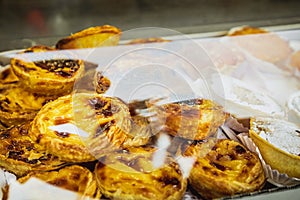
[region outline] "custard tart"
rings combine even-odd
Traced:
[[[272,169],[277,170],[281,173],[284,173],[291,177],[300,178],[300,126],[290,122],[284,120],[264,117],[258,117],[256,118],[251,118],[250,123],[250,129],[249,133],[250,137],[253,141],[258,147],[261,154],[265,162],[270,165]]]
[[[209,152],[207,152],[207,144],[203,143],[197,143],[189,146],[184,153],[185,156],[194,156],[196,160],[190,174],[188,179],[191,186],[202,196],[206,199],[220,198],[226,196],[231,196],[237,194],[252,192],[262,188],[265,182],[265,177],[263,168],[257,155],[251,152],[239,143],[232,140],[224,139],[216,141]],[[206,151],[206,155],[202,153]]]
[[[135,135],[130,133],[131,127],[131,122],[129,110],[126,104],[117,98],[109,97],[94,93],[75,93],[77,94],[63,96],[45,105],[37,114],[32,123],[29,134],[42,148],[66,161],[76,162],[92,161],[106,153],[120,147],[125,143],[128,145],[143,145],[145,141],[136,139]]]
[[[17,125],[32,120],[40,108],[49,101],[50,101],[56,98],[55,96],[45,96],[34,93],[29,92],[22,88],[20,84],[14,84],[14,86],[8,87],[0,90],[0,121],[4,127],[9,127],[13,125]]]
[[[187,179],[183,177],[183,175],[178,165],[173,158],[167,155],[165,159],[165,163],[159,167],[154,167],[153,160],[153,156],[157,149],[153,147],[144,147],[142,148],[131,148],[122,150],[107,154],[107,155],[100,159],[95,168],[96,179],[101,193],[108,198],[113,199],[125,200],[128,199],[155,199],[159,200],[172,199],[182,199],[187,187]]]
[[[233,28],[228,31],[227,36],[237,36],[244,35],[255,34],[259,34],[268,33],[268,31],[262,28],[249,26],[240,26],[242,27],[237,27]]]
[[[95,178],[93,173],[86,168],[78,165],[72,165],[64,167],[58,170],[46,172],[38,172],[30,173],[25,176],[18,179],[19,183],[25,183],[29,179],[33,177],[39,179],[55,186],[69,190],[75,192],[77,192],[82,195],[85,196],[98,199],[101,197],[101,193],[99,192]]]
[[[223,124],[228,116],[224,111],[222,106],[219,105],[210,100],[206,99],[193,99],[184,101],[166,104],[158,108],[158,113],[162,118],[162,120],[166,120],[162,130],[173,136],[181,137],[186,139],[195,140],[202,140],[216,133],[219,126]]]
[[[28,53],[32,53],[32,58],[39,56],[39,53],[51,51],[51,58],[47,59],[37,60],[33,60],[17,58],[11,58],[11,64],[12,68],[15,74],[19,79],[22,85],[30,91],[33,92],[46,95],[64,95],[69,93],[72,91],[74,83],[77,79],[81,77],[84,71],[84,62],[78,59],[68,58],[71,56],[62,56],[62,54],[52,48],[43,46],[35,46],[20,52],[24,54]]]
[[[22,125],[16,126],[1,132],[0,135],[0,167],[2,167],[8,171],[13,173],[19,177],[24,175],[30,172],[34,172],[45,171],[56,169],[66,164],[66,163],[61,161],[55,156],[44,151],[40,151],[35,144],[28,135],[28,130],[30,125],[31,124],[27,123]]]
[[[101,26],[97,26],[88,28],[75,33],[67,37],[60,40],[56,43],[56,48],[59,49],[70,49],[89,48],[93,48],[103,46],[114,46],[118,44],[120,38],[121,32],[119,28],[112,26],[108,25],[105,25]]]

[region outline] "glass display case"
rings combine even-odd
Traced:
[[[183,158],[183,149],[193,145],[215,143],[220,140],[230,140],[245,147],[236,146],[234,151],[240,154],[246,152],[256,156],[266,181],[257,188],[227,195],[221,191],[216,173],[239,171],[240,163],[220,165],[211,161],[209,165],[218,170],[212,177],[221,196],[208,196],[190,182],[202,183],[187,178],[179,184],[177,179],[164,176],[153,181],[164,186],[174,185],[169,190],[186,185],[183,194],[171,193],[180,199],[209,199],[213,197],[224,199],[297,199],[300,194],[299,160],[299,152],[300,102],[300,0],[262,0],[258,1],[238,0],[188,0],[184,1],[132,0],[53,0],[49,1],[27,0],[0,0],[0,137],[7,147],[4,151],[0,146],[0,198],[17,199],[23,195],[27,198],[38,198],[41,193],[52,199],[78,199],[77,193],[69,193],[35,180],[24,186],[14,179],[25,176],[17,173],[24,168],[10,167],[18,164],[4,165],[10,158],[31,164],[48,162],[53,144],[63,154],[53,158],[59,169],[76,163],[94,173],[102,169],[106,161],[117,168],[130,168],[129,173],[139,167],[143,173],[155,165],[154,158],[161,158],[170,153],[180,169],[175,170],[175,174],[182,170],[183,175],[193,169],[194,159]],[[272,138],[260,143],[250,133],[257,131],[266,137],[267,133],[291,133],[293,138],[286,139],[294,153],[287,153],[275,145],[265,152],[266,145]],[[71,162],[68,156],[82,148],[82,142],[88,146],[99,144],[93,150],[102,151],[98,146],[105,145],[116,152],[105,151],[104,155],[92,155],[98,159],[90,159],[91,148],[85,160]],[[69,48],[63,46],[71,40],[93,35],[92,31],[82,35],[82,30],[100,26],[104,30],[100,34],[113,34],[91,39],[82,46],[82,40]],[[278,121],[279,126],[253,129],[260,117],[271,117],[268,125]],[[114,179],[113,173],[125,178],[124,185],[115,183],[110,185],[126,188],[131,178],[139,179],[134,174],[130,177],[112,170],[110,176]],[[112,145],[93,140],[103,136],[107,129],[120,130],[109,134]],[[22,132],[22,140],[26,148],[18,152],[19,141],[8,136]],[[74,178],[73,187],[81,177],[70,172],[56,186]],[[211,111],[216,116],[203,126],[201,112],[208,115]],[[293,177],[288,170],[283,172],[274,168],[284,162],[293,164],[283,167],[293,171]],[[38,145],[45,145],[48,149],[39,149],[38,154],[31,142],[32,136]],[[139,191],[143,196],[149,188],[140,189],[133,183],[128,190]],[[157,149],[152,155],[141,161],[150,152],[140,155],[149,146]],[[147,140],[134,138],[137,131],[149,134]],[[87,145],[85,135],[95,131],[92,142]],[[72,133],[71,143],[76,143],[75,147],[62,145]],[[82,94],[96,91],[98,97],[89,99]],[[234,156],[228,154],[214,158],[221,162]],[[190,137],[193,132],[209,134],[203,138]],[[97,118],[83,118],[94,108]],[[86,100],[83,108],[76,110],[76,102]],[[102,194],[102,199],[113,198],[109,190]],[[273,156],[284,161],[273,163],[267,159]],[[45,142],[47,132],[52,130],[49,143]],[[93,192],[93,199],[99,199],[100,192]],[[135,159],[125,158],[131,150]],[[132,142],[138,150],[133,150],[127,143]],[[21,120],[11,113],[22,113]],[[276,141],[285,140],[288,136],[275,138]],[[46,155],[42,160],[38,158],[42,151]],[[122,144],[115,150],[113,145],[118,144],[120,139]],[[129,131],[122,125],[127,123],[131,126]],[[28,130],[21,129],[25,120]],[[28,157],[22,157],[25,151],[30,152]],[[136,182],[147,185],[142,178]],[[69,102],[66,107],[58,101]],[[14,108],[10,107],[11,102],[16,102]],[[249,172],[245,169],[240,178]],[[100,38],[102,44],[93,42]],[[216,147],[209,147],[211,151],[216,151]],[[249,176],[247,180],[252,180],[255,176]],[[98,183],[103,191],[104,184]],[[121,188],[117,193],[124,194]],[[27,134],[31,134],[28,143]],[[116,133],[117,141],[112,137]],[[97,187],[91,183],[90,188]],[[98,180],[104,177],[104,172]],[[23,104],[26,108],[23,113]]]

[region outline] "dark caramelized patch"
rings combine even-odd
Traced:
[[[57,186],[61,186],[62,187],[68,185],[68,180],[64,178],[58,178],[52,181],[47,182],[49,183]]]
[[[101,114],[105,117],[111,117],[113,114],[111,107],[111,105],[110,105],[105,109],[101,110],[100,112],[96,112],[96,114],[99,114],[97,115]]]
[[[6,97],[0,100],[0,110],[4,112],[10,112],[9,108],[8,110],[7,108],[10,102],[10,100]]]
[[[11,72],[9,68],[5,70],[0,73],[0,76],[1,80],[5,79],[9,76],[10,72]]]
[[[40,143],[41,138],[42,140],[43,135],[41,134],[39,134],[36,140],[37,143]]]
[[[60,136],[58,137],[66,138],[70,136],[70,133],[65,132],[61,132],[55,131],[56,135]]]
[[[239,154],[247,153],[246,152],[246,151],[242,146],[238,145],[235,147],[235,151]]]
[[[96,92],[100,94],[105,93],[103,92],[107,91],[110,86],[111,82],[110,84],[110,80],[102,75],[102,72],[97,72],[96,75]]]
[[[15,63],[14,64],[20,68],[24,70],[23,71],[27,72],[31,71],[35,71],[37,69],[32,68],[28,68],[27,66],[20,62],[22,61],[18,60],[15,60]]]
[[[10,138],[11,136],[10,132],[8,131],[6,131],[0,134],[0,138],[1,140]]]
[[[57,117],[56,117],[54,121],[54,125],[56,125],[65,124],[71,121],[71,118]]]
[[[109,129],[109,128],[112,124],[112,122],[105,122],[107,123],[100,124],[96,130],[95,138],[96,137],[100,135],[105,131]]]
[[[71,78],[76,71],[80,68],[80,65],[78,60],[64,59],[57,59],[53,60],[46,60],[35,62],[33,63],[37,66],[41,68],[49,71],[66,78]]]
[[[160,182],[162,182],[164,186],[171,185],[172,185],[177,188],[180,188],[181,186],[181,184],[179,180],[175,177],[171,177],[167,175],[164,175],[157,180]]]
[[[211,165],[222,171],[225,171],[226,170],[226,166],[225,168],[224,166],[214,162],[212,162]]]
[[[89,99],[88,102],[90,106],[96,110],[99,110],[104,107],[107,103],[108,102],[100,98],[94,97],[96,98]]]

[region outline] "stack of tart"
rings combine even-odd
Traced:
[[[158,118],[165,120],[163,126],[158,129],[152,125],[147,117],[140,116],[133,112],[136,105],[127,103],[116,97],[105,95],[105,91],[109,88],[110,81],[100,73],[96,73],[95,68],[91,70],[87,62],[76,58],[62,59],[58,56],[61,49],[88,48],[118,44],[119,37],[121,33],[119,29],[108,25],[99,27],[93,27],[74,34],[59,41],[55,47],[36,46],[27,49],[20,53],[21,57],[25,54],[39,55],[41,53],[53,52],[50,60],[41,60],[33,61],[21,59],[17,57],[12,59],[10,67],[1,73],[0,93],[0,119],[1,125],[0,166],[6,170],[15,174],[19,182],[24,183],[33,176],[50,184],[60,187],[97,199],[101,197],[112,199],[182,199],[187,189],[192,188],[202,198],[211,199],[256,191],[262,188],[266,180],[264,170],[258,155],[250,151],[243,145],[231,139],[220,139],[216,137],[219,127],[223,125],[230,115],[224,108],[213,101],[208,99],[194,99],[157,105],[147,104],[146,108],[156,112]],[[94,86],[96,90],[84,90],[71,93],[76,80],[86,80],[88,85]],[[190,173],[186,172],[179,158],[192,158],[193,162]],[[167,135],[171,144],[163,149],[156,143],[161,135]],[[161,151],[163,160],[160,165],[155,164],[154,160]]]

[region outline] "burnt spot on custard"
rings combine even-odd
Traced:
[[[70,133],[66,132],[61,132],[55,131],[55,134],[58,136],[62,138],[66,138],[70,136]]]
[[[164,186],[171,185],[176,188],[181,188],[181,184],[180,180],[177,180],[179,179],[175,177],[171,177],[166,174],[163,174],[163,176],[159,178],[158,177],[158,181],[162,183],[163,185]]]
[[[65,78],[69,78],[73,77],[74,73],[76,73],[80,67],[80,65],[79,60],[63,59],[57,59],[53,60],[46,60],[35,62],[33,63],[37,66],[41,68],[49,71]]]
[[[29,164],[36,164],[38,161],[38,159],[31,159],[31,160],[25,157],[23,157],[24,153],[24,151],[22,150],[11,150],[10,152],[9,150],[8,157],[8,158],[21,161]]]
[[[89,105],[96,110],[99,110],[103,108],[107,103],[108,102],[100,98],[94,97],[96,98],[92,98],[88,100]]]
[[[246,151],[242,146],[238,145],[235,147],[235,152],[239,154],[243,154],[247,152]]]
[[[105,117],[110,117],[114,115],[112,114],[119,112],[119,107],[115,105],[112,105],[111,103],[104,99],[97,97],[93,98],[88,100],[88,104],[95,110],[97,115],[101,115]]]

